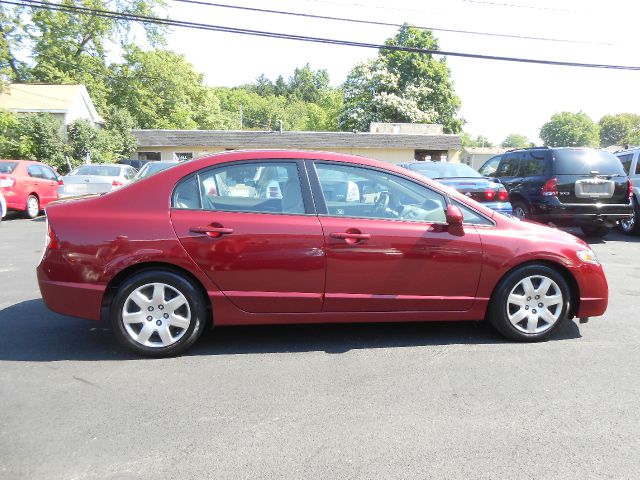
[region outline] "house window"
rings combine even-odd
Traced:
[[[178,161],[185,161],[193,159],[193,152],[175,152],[174,154]]]
[[[157,161],[161,160],[161,152],[138,152],[138,160],[151,161]]]
[[[414,152],[414,159],[417,161],[447,161],[447,150],[420,150],[416,149]]]

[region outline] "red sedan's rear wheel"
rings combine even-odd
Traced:
[[[157,357],[171,356],[185,351],[199,338],[205,327],[207,310],[201,293],[188,280],[172,272],[157,270],[148,270],[136,274],[128,278],[118,289],[111,306],[111,321],[115,332],[120,342],[130,349],[141,354]]]
[[[40,211],[40,207],[39,200],[37,196],[31,193],[27,199],[26,203],[25,214],[27,217],[32,219],[37,217]]]
[[[518,341],[530,342],[544,340],[550,337],[567,317],[570,305],[570,289],[565,279],[559,272],[545,265],[525,265],[507,274],[497,286],[492,297],[488,313],[490,321],[498,331],[508,338]]]

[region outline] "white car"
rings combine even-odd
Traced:
[[[62,182],[59,188],[59,198],[66,198],[91,194],[97,194],[109,192],[131,182],[134,178],[137,172],[133,167],[127,165],[115,164],[90,164],[78,167],[62,178]]]
[[[5,199],[2,193],[0,191],[0,221],[3,219],[6,214],[7,210],[7,207]]]

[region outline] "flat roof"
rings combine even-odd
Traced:
[[[434,150],[461,150],[461,139],[459,135],[443,134],[434,135],[418,134],[393,134],[340,132],[276,131],[191,130],[135,130],[131,132],[137,140],[138,148],[199,146],[206,147],[217,147],[233,149],[248,148],[276,148],[293,149],[336,148],[400,148]]]

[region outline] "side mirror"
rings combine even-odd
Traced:
[[[463,222],[463,214],[459,207],[452,205],[448,205],[446,212],[446,223],[450,226],[462,226]]]

